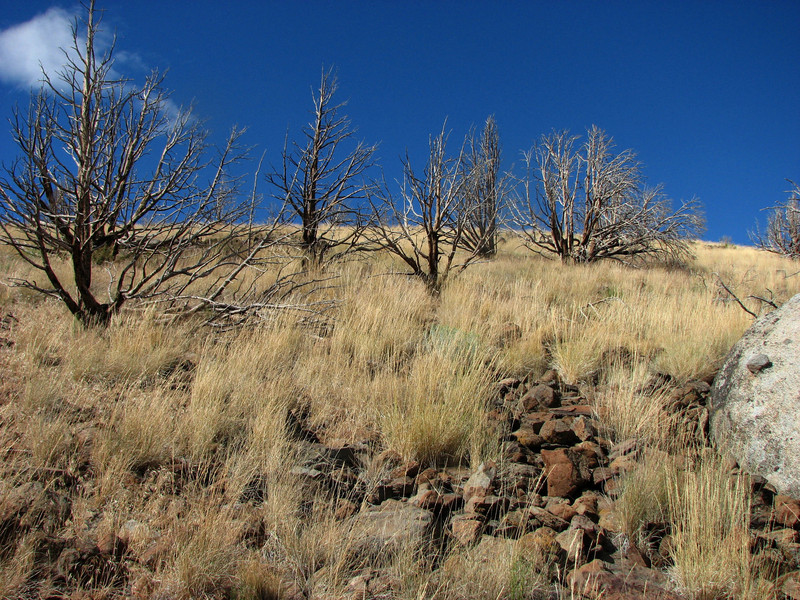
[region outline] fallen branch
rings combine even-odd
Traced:
[[[711,273],[716,276],[718,283],[743,310],[754,318],[758,318],[758,315],[746,307],[743,303],[738,297],[724,282],[717,272]]]

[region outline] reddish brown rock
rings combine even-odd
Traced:
[[[541,454],[545,464],[545,470],[547,485],[547,496],[570,497],[578,492],[583,482],[578,469],[571,459],[567,449],[562,448],[551,450],[542,450]]]
[[[581,594],[589,598],[603,598],[603,600],[638,600],[644,598],[651,600],[683,600],[681,596],[669,590],[670,582],[664,574],[654,570],[635,565],[626,565],[617,573],[613,571],[612,565],[596,559],[572,571],[568,577],[571,592],[579,598]]]
[[[467,515],[458,515],[451,520],[451,535],[458,543],[464,546],[468,546],[474,544],[481,536],[485,524],[480,519]]]
[[[774,502],[774,517],[776,522],[785,527],[796,528],[800,527],[800,500],[795,499],[785,495],[776,495]]]
[[[545,442],[563,446],[570,446],[580,441],[578,437],[572,429],[567,419],[551,419],[543,424],[539,432],[539,434]]]
[[[525,411],[529,412],[546,408],[556,407],[560,405],[560,398],[553,388],[547,385],[541,384],[534,386],[527,391],[520,400]]]

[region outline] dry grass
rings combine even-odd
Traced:
[[[126,531],[131,552],[155,555],[146,570],[150,593],[167,597],[235,596],[241,598],[278,598],[291,586],[307,595],[340,593],[360,566],[345,560],[352,531],[335,515],[331,499],[309,491],[291,469],[304,447],[290,423],[297,414],[324,444],[361,444],[376,455],[387,448],[427,464],[458,463],[468,467],[497,456],[497,442],[488,431],[486,413],[492,382],[507,376],[534,379],[550,368],[591,396],[610,440],[638,439],[649,451],[623,485],[617,509],[625,532],[636,537],[646,523],[667,519],[675,523],[675,579],[699,598],[730,592],[755,597],[758,581],[745,573],[741,519],[746,507],[740,483],[729,481],[713,460],[698,461],[691,470],[662,458],[676,447],[664,415],[665,396],[646,391],[652,375],[670,375],[676,384],[712,372],[751,320],[719,287],[716,272],[753,311],[764,305],[749,295],[772,296],[779,303],[800,290],[792,263],[755,250],[698,244],[696,260],[685,270],[631,269],[618,265],[567,266],[528,255],[507,244],[495,260],[477,265],[447,283],[439,298],[430,298],[421,282],[391,273],[403,268],[390,258],[344,265],[334,272],[336,288],[324,292],[340,302],[325,329],[301,327],[290,313],[255,328],[218,334],[183,323],[164,324],[155,311],[125,313],[104,332],[80,330],[61,305],[16,288],[0,287],[0,311],[13,313],[18,323],[0,336],[14,339],[15,347],[0,349],[4,377],[0,402],[0,443],[6,460],[0,472],[0,509],[11,501],[14,488],[34,490],[38,507],[69,497],[72,512],[38,522],[1,542],[0,597],[15,597],[38,585],[42,595],[53,582],[37,581],[36,562],[43,551],[38,533],[93,540],[101,533]],[[485,557],[464,549],[423,560],[410,548],[389,559],[403,598],[524,598],[546,589],[550,564],[538,563],[511,541]],[[24,276],[27,269],[5,251],[0,257],[3,278]],[[240,500],[255,480],[262,497],[257,507]],[[716,569],[731,574],[723,580],[709,576]]]
[[[669,487],[669,511],[673,528],[673,575],[679,587],[698,600],[707,600],[740,594],[745,590],[754,589],[758,575],[751,567],[749,523],[749,484],[745,477],[731,477],[729,469],[716,453],[710,452],[699,458],[696,465],[671,481]]]

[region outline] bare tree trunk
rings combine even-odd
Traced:
[[[330,256],[341,257],[358,247],[362,237],[364,220],[358,209],[358,202],[365,199],[369,192],[363,177],[372,165],[376,146],[367,146],[362,142],[353,142],[351,148],[345,149],[356,133],[347,117],[339,114],[345,103],[334,104],[334,96],[339,85],[333,70],[323,71],[318,89],[312,96],[314,107],[312,123],[302,131],[305,142],[294,142],[290,147],[288,136],[284,147],[280,169],[275,169],[266,177],[275,189],[274,195],[287,209],[286,218],[289,222],[299,220],[301,229],[300,246],[305,255],[304,262],[310,267],[321,267]]]
[[[511,206],[513,230],[522,237],[524,243],[534,250],[555,254],[565,263],[588,262],[604,259],[627,261],[637,257],[651,257],[680,260],[688,254],[688,242],[702,230],[703,222],[696,199],[686,203],[676,210],[672,210],[669,201],[659,187],[649,188],[644,185],[634,153],[626,150],[615,155],[612,138],[594,126],[587,134],[587,141],[578,149],[574,149],[577,138],[564,131],[542,137],[538,145],[525,155],[527,173],[520,187],[523,192]]]
[[[248,204],[235,202],[226,207],[223,199],[236,194],[236,181],[226,174],[228,166],[244,157],[238,146],[239,131],[233,131],[215,169],[211,184],[199,187],[199,175],[210,162],[206,157],[206,134],[189,114],[167,115],[161,74],[153,73],[140,87],[112,73],[114,47],[101,54],[95,46],[99,26],[93,1],[86,7],[85,40],[74,25],[72,52],[65,53],[67,63],[55,82],[45,72],[43,90],[32,96],[27,115],[14,114],[13,133],[21,154],[0,179],[0,242],[10,245],[28,264],[46,275],[49,286],[28,278],[14,283],[60,299],[78,320],[85,325],[106,325],[129,299],[159,298],[167,300],[219,267],[227,267],[235,257],[231,241],[242,229],[233,225],[245,212]],[[95,288],[94,271],[100,250],[111,246],[113,256],[124,256],[107,269],[113,276],[102,293]],[[52,263],[67,255],[72,266],[72,281],[58,274]]]

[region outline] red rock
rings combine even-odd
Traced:
[[[542,450],[541,455],[545,464],[545,471],[547,483],[547,496],[569,497],[578,492],[583,482],[582,482],[578,468],[572,461],[567,450],[562,448],[551,450]]]
[[[794,528],[800,526],[800,501],[785,495],[776,495],[774,502],[774,513],[775,521],[785,527]]]
[[[778,582],[778,587],[783,594],[791,600],[800,600],[800,571],[794,571],[782,577]]]
[[[454,539],[460,544],[464,546],[468,546],[474,544],[481,536],[484,525],[480,519],[464,515],[455,516],[451,521],[451,532]]]
[[[545,442],[565,446],[570,446],[578,442],[579,438],[572,429],[569,422],[565,419],[551,419],[543,424],[538,434],[543,438]]]
[[[578,513],[567,501],[551,501],[546,505],[546,510],[552,514],[568,522]]]
[[[525,411],[530,412],[539,409],[556,407],[560,405],[560,399],[556,392],[549,385],[539,384],[529,389],[521,399],[521,402]]]

